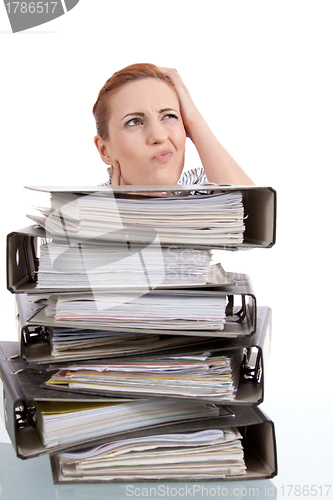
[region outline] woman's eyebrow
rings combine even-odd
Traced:
[[[121,119],[123,120],[127,118],[127,117],[134,116],[144,117],[145,115],[145,113],[141,112],[132,112],[127,114]]]
[[[165,109],[161,109],[160,112],[160,113],[167,112],[172,112],[177,113],[177,111],[172,108],[163,108]]]

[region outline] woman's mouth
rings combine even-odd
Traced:
[[[157,161],[161,163],[164,163],[168,161],[172,156],[172,151],[168,149],[160,151],[154,155],[152,159]]]

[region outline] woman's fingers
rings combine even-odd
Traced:
[[[168,68],[162,67],[161,69],[164,74],[172,83],[175,87],[181,87],[181,86],[185,87],[185,86],[177,70],[172,68]]]
[[[120,165],[118,161],[114,163],[113,168],[112,182],[112,186],[120,186],[121,184],[121,178]]]
[[[181,113],[187,136],[192,139],[192,123],[197,121],[197,120],[200,115],[195,105],[187,88],[184,84],[177,70],[170,68],[160,68],[165,75],[170,81],[173,85],[177,93],[179,100]]]

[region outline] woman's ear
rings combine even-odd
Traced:
[[[112,165],[113,163],[113,158],[110,150],[109,147],[103,139],[98,135],[97,134],[94,138],[94,142],[98,150],[102,160],[108,165]]]

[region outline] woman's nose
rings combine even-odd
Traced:
[[[151,144],[159,144],[164,142],[167,138],[167,133],[163,124],[160,120],[153,120],[149,125],[147,129],[148,141]]]

